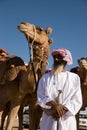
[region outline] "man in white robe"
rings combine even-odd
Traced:
[[[72,64],[72,57],[70,51],[66,49],[60,48],[58,49],[53,50],[52,54],[54,62],[52,69],[53,70],[49,72],[44,74],[40,80],[39,83],[37,93],[38,104],[42,107],[43,111],[42,118],[40,126],[40,130],[77,130],[77,127],[75,115],[77,114],[80,109],[82,105],[82,95],[80,85],[80,79],[78,75],[71,72],[65,70],[66,65],[68,65]],[[50,111],[50,115],[49,113]],[[52,110],[54,111],[51,111]]]

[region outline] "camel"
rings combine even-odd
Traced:
[[[7,107],[8,109],[8,116],[5,130],[11,130],[13,125],[14,119],[18,112],[23,99],[27,96],[26,95],[30,94],[29,99],[33,100],[32,99],[32,95],[34,95],[35,103],[36,101],[36,91],[38,82],[40,78],[44,73],[46,68],[48,57],[50,53],[50,44],[53,42],[52,39],[48,39],[48,35],[52,33],[52,28],[43,29],[42,27],[36,27],[35,25],[28,23],[24,22],[24,23],[19,24],[18,28],[21,32],[25,34],[26,38],[27,38],[30,51],[30,60],[28,66],[22,65],[22,70],[20,63],[18,67],[17,66],[17,71],[19,71],[16,76],[15,79],[11,80],[11,81],[9,80],[3,84],[0,84],[0,111],[4,111],[4,113]],[[22,60],[21,57],[20,60]],[[30,120],[32,121],[31,118]]]
[[[80,65],[76,67],[71,69],[70,71],[75,73],[79,75],[81,82],[81,88],[82,92],[83,104],[81,110],[85,110],[85,107],[87,107],[87,58],[82,58],[78,59],[78,65]],[[78,130],[79,130],[79,112],[76,116],[77,120],[77,124]]]
[[[23,109],[25,105],[29,105],[29,115],[30,121],[29,126],[29,130],[37,130],[40,120],[42,114],[42,110],[38,104],[37,106],[37,102],[36,91],[35,92],[31,94],[27,94],[22,101],[22,103],[18,113],[19,119],[19,130],[22,130],[23,129],[22,125],[23,115],[22,116]],[[39,78],[37,82],[36,81],[38,87],[38,82],[42,75],[45,73],[47,61],[47,57],[48,57],[46,53],[46,52],[44,53],[46,54],[42,55],[42,59],[38,58],[41,60],[40,62],[42,61],[41,65],[38,67],[40,67],[38,73],[38,78]],[[26,27],[28,30],[28,23],[25,24],[21,24],[22,29],[18,29],[22,32],[23,32],[27,39],[28,41],[28,36],[29,34],[28,33],[30,32],[26,31]],[[46,38],[43,38],[43,40],[40,39],[41,40],[40,42],[43,42],[45,45],[45,42],[47,45],[46,44],[47,49],[48,48],[48,53],[49,55],[50,53],[49,47],[48,47],[47,46],[48,44],[46,43],[46,41],[44,39]],[[47,32],[48,35],[50,31],[51,33],[52,29],[50,28],[46,29],[48,30],[44,30]],[[38,47],[36,44],[36,48],[40,49],[42,50],[42,51],[47,51],[44,49],[46,48],[43,48],[41,49],[41,47],[39,48]],[[43,28],[41,28],[37,27],[38,30],[39,28],[43,35],[44,31],[43,33]],[[52,43],[53,41],[53,39],[49,39],[47,42]],[[38,38],[35,39],[37,39],[37,43],[39,42],[38,40],[39,40],[38,35],[34,36]],[[35,53],[35,55],[39,54],[37,53],[39,52]],[[38,33],[40,33],[39,30]]]

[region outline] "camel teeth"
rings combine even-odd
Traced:
[[[20,28],[21,31],[27,31],[27,29],[25,28]]]

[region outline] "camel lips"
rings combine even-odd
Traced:
[[[21,31],[27,31],[27,28],[23,28],[19,27],[17,28]]]

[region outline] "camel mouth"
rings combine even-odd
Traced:
[[[87,65],[85,64],[83,64],[83,66],[87,71]]]
[[[33,26],[33,25],[28,23],[22,22],[22,23],[18,25],[18,30],[22,32],[27,32],[25,31],[31,30],[32,32]]]
[[[20,25],[19,27],[18,25],[18,30],[22,32],[23,30],[23,32],[27,31],[27,28]]]

